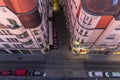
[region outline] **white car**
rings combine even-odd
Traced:
[[[31,75],[36,76],[40,76],[45,77],[46,75],[46,73],[42,71],[33,71]]]
[[[120,77],[120,72],[105,72],[105,76],[108,77]]]
[[[99,71],[89,71],[88,74],[89,77],[104,77],[103,72]]]

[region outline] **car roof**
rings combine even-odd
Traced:
[[[100,71],[88,71],[90,72],[101,73],[103,72]]]
[[[16,75],[18,72],[18,74],[22,74],[27,72],[27,70],[23,69],[17,69],[19,70],[15,70]]]
[[[120,72],[112,72],[112,75],[115,76],[120,76]]]

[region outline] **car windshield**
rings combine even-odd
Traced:
[[[92,75],[95,76],[95,73],[93,71]]]
[[[110,72],[107,73],[109,74],[107,75],[112,76],[112,73]]]
[[[119,76],[120,76],[120,73],[118,72],[112,72],[112,76],[116,76],[114,77]]]

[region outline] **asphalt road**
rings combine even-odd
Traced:
[[[110,78],[112,79],[99,78],[76,78],[74,77],[68,78],[62,77],[64,78],[48,78],[47,76],[47,78],[33,77],[13,77],[15,78],[8,76],[4,77],[0,77],[0,80],[120,80],[116,78],[117,79]]]
[[[119,67],[120,65],[119,63],[115,63],[114,61],[114,63],[108,62],[103,63],[97,62],[99,63],[95,62],[87,62],[82,59],[71,59],[69,60],[65,58],[61,59],[59,57],[59,60],[49,61],[43,62],[45,61],[39,62],[0,62],[0,69],[7,70],[23,69],[23,68],[31,71],[32,70],[45,70],[47,74],[47,77],[43,78],[39,77],[34,77],[34,78],[30,76],[24,77],[19,77],[11,76],[13,77],[9,76],[8,77],[4,76],[0,76],[0,80],[16,80],[14,79],[21,80],[51,80],[49,79],[54,80],[73,80],[71,79],[80,80],[97,80],[95,79],[97,78],[89,78],[87,74],[88,71],[104,71],[102,72],[107,71],[119,71],[120,69]],[[97,79],[98,80],[120,80],[116,78],[114,79],[108,79],[105,78],[101,79]]]
[[[84,73],[83,65],[81,61],[77,60],[67,60],[63,58],[63,59],[56,61],[48,62],[46,66],[46,72],[47,72],[49,77],[85,77],[86,75],[86,73]]]
[[[34,70],[44,71],[45,70],[45,66],[46,62],[44,61],[37,61],[39,62],[35,61],[14,61],[10,62],[12,61],[2,62],[4,61],[0,62],[0,70],[10,70],[15,71],[17,69],[25,69],[29,71],[27,72],[30,72]]]

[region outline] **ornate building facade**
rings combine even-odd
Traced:
[[[5,53],[20,54],[37,54],[42,53],[44,54],[49,52],[49,48],[48,33],[47,16],[47,0],[0,0],[0,48],[1,52]]]
[[[119,9],[120,5],[120,1],[118,0],[67,0],[65,1],[63,0],[64,5],[66,6],[65,11],[67,11],[66,16],[67,14],[67,23],[68,23],[71,35],[71,49],[74,54],[120,54],[120,24],[119,15],[120,11]]]

